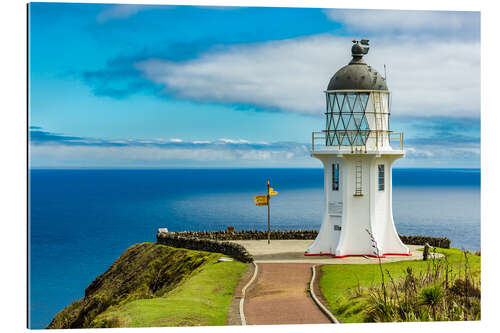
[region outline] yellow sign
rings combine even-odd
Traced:
[[[266,206],[268,201],[267,199],[267,195],[257,195],[253,197],[255,198],[254,202],[258,204],[266,204]]]
[[[277,195],[278,193],[278,191],[275,191],[271,186],[269,189],[269,195]]]
[[[256,206],[267,206],[268,205],[267,201],[266,203],[256,203]]]

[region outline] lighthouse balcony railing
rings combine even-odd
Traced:
[[[404,132],[399,132],[384,130],[324,130],[320,132],[312,132],[312,151],[339,150],[354,152],[366,152],[369,150],[384,150],[390,147],[389,149],[396,149],[403,150],[404,144]]]

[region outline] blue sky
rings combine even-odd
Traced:
[[[32,3],[29,9],[29,95],[30,163],[31,167],[70,168],[107,167],[115,168],[202,167],[321,167],[320,162],[308,156],[311,132],[324,129],[324,91],[331,76],[350,60],[351,39],[367,38],[371,40],[371,50],[365,60],[381,72],[386,63],[389,88],[392,92],[391,129],[405,131],[407,157],[397,162],[396,167],[480,167],[480,16],[478,12],[450,12],[324,9],[308,8],[268,8]]]

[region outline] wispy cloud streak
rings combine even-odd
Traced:
[[[66,166],[77,167],[96,166],[129,167],[167,167],[171,166],[188,167],[278,167],[321,167],[320,162],[309,156],[310,144],[291,142],[253,142],[242,139],[221,138],[214,140],[184,140],[177,138],[148,140],[130,139],[107,140],[72,136],[60,135],[40,130],[32,130],[30,134],[30,162],[33,167],[52,166],[61,167]],[[472,140],[466,143],[459,143],[452,141],[410,140],[406,148],[407,158],[402,165],[411,165],[415,162],[425,161],[429,167],[436,161],[468,161],[477,166],[480,154],[479,142]]]

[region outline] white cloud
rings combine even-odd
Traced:
[[[413,147],[407,147],[405,148],[407,156],[415,158],[430,158],[434,157],[435,154],[431,151],[429,150],[417,149]]]
[[[189,167],[321,167],[321,163],[309,155],[310,144],[290,142],[282,142],[260,143],[239,139],[226,139],[209,140],[181,141],[173,139],[139,140],[82,140],[75,144],[72,140],[44,142],[31,142],[30,149],[30,166],[36,167]],[[407,153],[406,158],[398,162],[399,166],[423,166],[430,167],[438,165],[478,167],[480,158],[480,148],[479,143],[469,143],[465,144],[444,146],[432,144],[412,144],[405,147]]]
[[[136,68],[140,70],[145,78],[164,86],[166,91],[175,93],[178,97],[199,101],[254,105],[265,108],[274,108],[287,112],[322,115],[325,105],[323,92],[333,74],[350,61],[351,39],[326,35],[316,35],[309,37],[234,46],[220,52],[209,52],[196,59],[183,62],[173,62],[160,59],[149,59],[136,63]],[[406,38],[395,41],[389,38],[372,39],[372,47],[365,61],[383,74],[383,65],[387,64],[388,84],[393,93],[392,115],[478,117],[480,107],[480,45],[478,41],[417,40],[412,38]]]
[[[118,5],[114,5],[107,8],[100,12],[97,17],[97,20],[100,24],[110,20],[117,19],[125,19],[130,17],[136,14],[143,9],[147,8],[147,6],[137,5],[125,5],[122,4]]]
[[[93,144],[67,144],[68,141],[44,143],[31,143],[30,148],[30,164],[35,167],[60,166],[117,166],[121,167],[133,165],[150,167],[155,165],[165,166],[178,165],[215,166],[233,167],[255,165],[260,167],[281,165],[301,167],[306,166],[320,166],[319,162],[309,157],[307,145],[298,143],[253,143],[249,141],[240,139],[226,139],[185,141],[176,139],[160,140],[151,140],[147,143],[142,140],[130,140],[125,144],[117,144],[125,140],[98,140]]]
[[[251,143],[248,140],[238,139],[237,140],[224,138],[219,138],[221,139],[216,140],[223,143],[227,143],[240,144]]]
[[[452,32],[460,32],[475,35],[479,35],[479,25],[480,17],[478,12],[460,12],[438,11],[422,11],[390,10],[326,9],[323,11],[330,20],[341,23],[346,27],[348,31],[368,33],[373,32],[381,33],[382,32],[415,32],[419,33],[434,32],[442,36],[447,33]],[[471,31],[473,29],[478,31]]]
[[[462,147],[434,145],[427,145],[407,146],[405,147],[407,160],[417,160],[449,161],[453,161],[456,163],[461,163],[466,162],[479,164],[480,156],[480,145],[476,142],[471,144],[466,144],[466,147]]]

